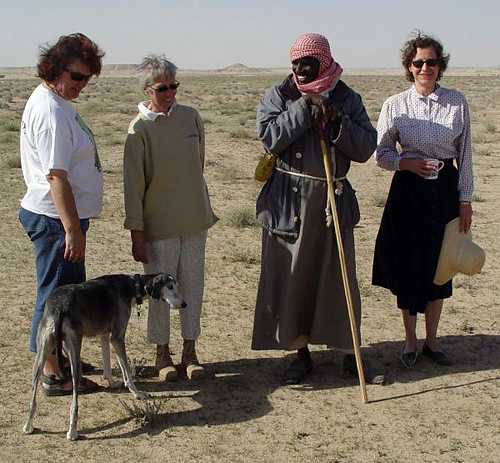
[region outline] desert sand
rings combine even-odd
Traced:
[[[363,303],[362,339],[366,358],[389,378],[386,386],[368,385],[369,404],[362,404],[357,380],[345,377],[341,368],[341,354],[316,345],[312,356],[317,368],[304,385],[282,388],[279,379],[289,360],[280,352],[254,352],[250,350],[253,311],[260,266],[260,231],[253,220],[255,199],[260,187],[253,179],[253,170],[262,147],[255,137],[255,107],[264,89],[280,81],[284,73],[180,75],[179,101],[200,109],[207,129],[206,178],[215,211],[221,220],[210,230],[206,260],[206,283],[199,355],[214,377],[193,385],[185,380],[169,385],[156,378],[138,378],[138,386],[156,396],[152,402],[135,402],[128,392],[101,392],[80,397],[79,428],[86,438],[74,443],[66,441],[70,397],[46,398],[40,392],[35,435],[21,434],[30,395],[30,380],[33,358],[27,347],[35,285],[31,245],[17,221],[17,210],[25,188],[18,160],[18,126],[24,103],[37,83],[36,79],[4,77],[0,81],[0,181],[2,290],[0,294],[0,360],[3,367],[0,383],[2,394],[0,420],[0,462],[106,461],[245,462],[498,462],[499,449],[500,339],[499,335],[500,177],[500,78],[493,76],[447,76],[443,85],[459,89],[466,94],[471,107],[476,187],[473,224],[474,239],[486,250],[487,262],[481,274],[473,277],[458,276],[454,280],[454,297],[446,301],[440,326],[441,343],[455,363],[450,367],[439,367],[422,358],[414,370],[404,369],[397,359],[404,333],[394,298],[389,292],[369,285],[374,242],[392,174],[378,168],[373,159],[364,164],[353,165],[349,177],[357,192],[362,218],[356,232],[358,273]],[[129,236],[123,228],[122,183],[122,151],[128,125],[142,96],[133,77],[104,77],[84,91],[77,106],[95,132],[105,175],[105,202],[102,217],[93,221],[88,236],[87,269],[89,278],[107,273],[137,273],[143,269],[131,259]],[[346,81],[361,94],[374,125],[384,98],[407,87],[400,75],[346,75]],[[153,347],[145,342],[146,307],[139,318],[133,313],[127,335],[128,355],[137,367],[153,364]],[[86,338],[83,347],[83,358],[100,366],[99,341]],[[181,361],[178,316],[173,316],[172,343],[175,361]],[[91,379],[105,384],[98,374]],[[420,319],[419,336],[425,333]]]

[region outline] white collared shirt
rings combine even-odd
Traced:
[[[473,193],[473,180],[471,150],[470,119],[468,105],[465,98],[460,92],[438,86],[435,91],[427,96],[420,95],[414,85],[408,90],[388,98],[384,103],[381,110],[377,126],[378,140],[376,155],[377,164],[381,167],[388,170],[398,170],[400,160],[404,158],[416,158],[457,159],[459,174],[458,190],[461,201],[471,201]],[[397,148],[398,143],[402,149],[400,153]]]
[[[160,116],[164,116],[169,117],[175,109],[177,105],[176,101],[174,101],[172,105],[170,107],[167,113],[161,112],[155,112],[148,108],[148,106],[149,102],[145,101],[144,102],[140,102],[138,105],[138,109],[141,115],[142,115],[149,120],[154,121]]]

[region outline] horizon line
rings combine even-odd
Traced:
[[[281,65],[271,66],[250,66],[237,62],[239,63],[234,63],[218,68],[200,68],[196,67],[186,68],[179,67],[178,71],[218,71],[237,66],[241,66],[244,70],[246,68],[249,70],[255,69],[256,70],[273,70],[290,69],[290,67]],[[355,69],[372,70],[402,70],[401,66],[376,66],[378,67],[370,66],[345,66],[345,70]],[[500,64],[495,65],[463,65],[449,66],[448,69],[500,69]],[[8,66],[0,65],[0,69],[4,70],[27,69],[31,69],[36,68],[36,65],[14,66]],[[103,69],[108,68],[111,66],[118,66],[137,67],[139,63],[108,63],[103,65]]]

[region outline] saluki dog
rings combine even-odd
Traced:
[[[47,357],[55,351],[59,370],[59,376],[63,376],[63,345],[70,362],[73,388],[69,428],[67,435],[68,440],[78,440],[77,424],[78,414],[78,391],[81,375],[81,363],[80,354],[83,337],[100,336],[101,340],[103,367],[103,376],[111,388],[120,387],[124,384],[135,397],[141,400],[150,398],[150,394],[138,390],[134,383],[126,353],[125,342],[125,335],[133,305],[142,303],[142,297],[149,296],[156,300],[166,301],[172,306],[180,308],[186,307],[186,303],[180,295],[175,278],[166,273],[148,275],[128,275],[120,274],[106,275],[78,284],[71,284],[58,287],[47,300],[43,317],[38,328],[37,339],[37,352],[33,367],[32,382],[32,396],[27,420],[23,429],[25,433],[32,433],[34,429],[32,423],[36,408],[36,396],[38,383]],[[109,342],[115,350],[123,378],[123,383],[112,379]]]

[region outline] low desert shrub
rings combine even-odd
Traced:
[[[386,198],[387,199],[385,195],[378,195],[374,197],[373,201],[373,205],[376,207],[382,208],[385,207],[386,202]]]
[[[2,127],[5,132],[18,132],[20,128],[20,124],[16,122],[11,121],[7,121]]]
[[[143,426],[153,426],[160,421],[163,407],[163,403],[159,400],[151,400],[140,402],[131,402],[129,403],[119,399],[119,402],[130,418],[133,418],[135,422]]]
[[[255,265],[260,263],[260,258],[250,249],[236,249],[230,257],[230,261],[237,263],[243,263],[249,265]]]
[[[237,228],[256,227],[257,223],[255,217],[255,209],[248,207],[244,207],[242,208],[236,209],[229,211],[226,215],[226,220],[228,224],[232,226]]]
[[[251,135],[243,128],[237,128],[239,129],[234,129],[229,132],[229,134],[231,138],[242,139],[252,139],[252,135]]]

